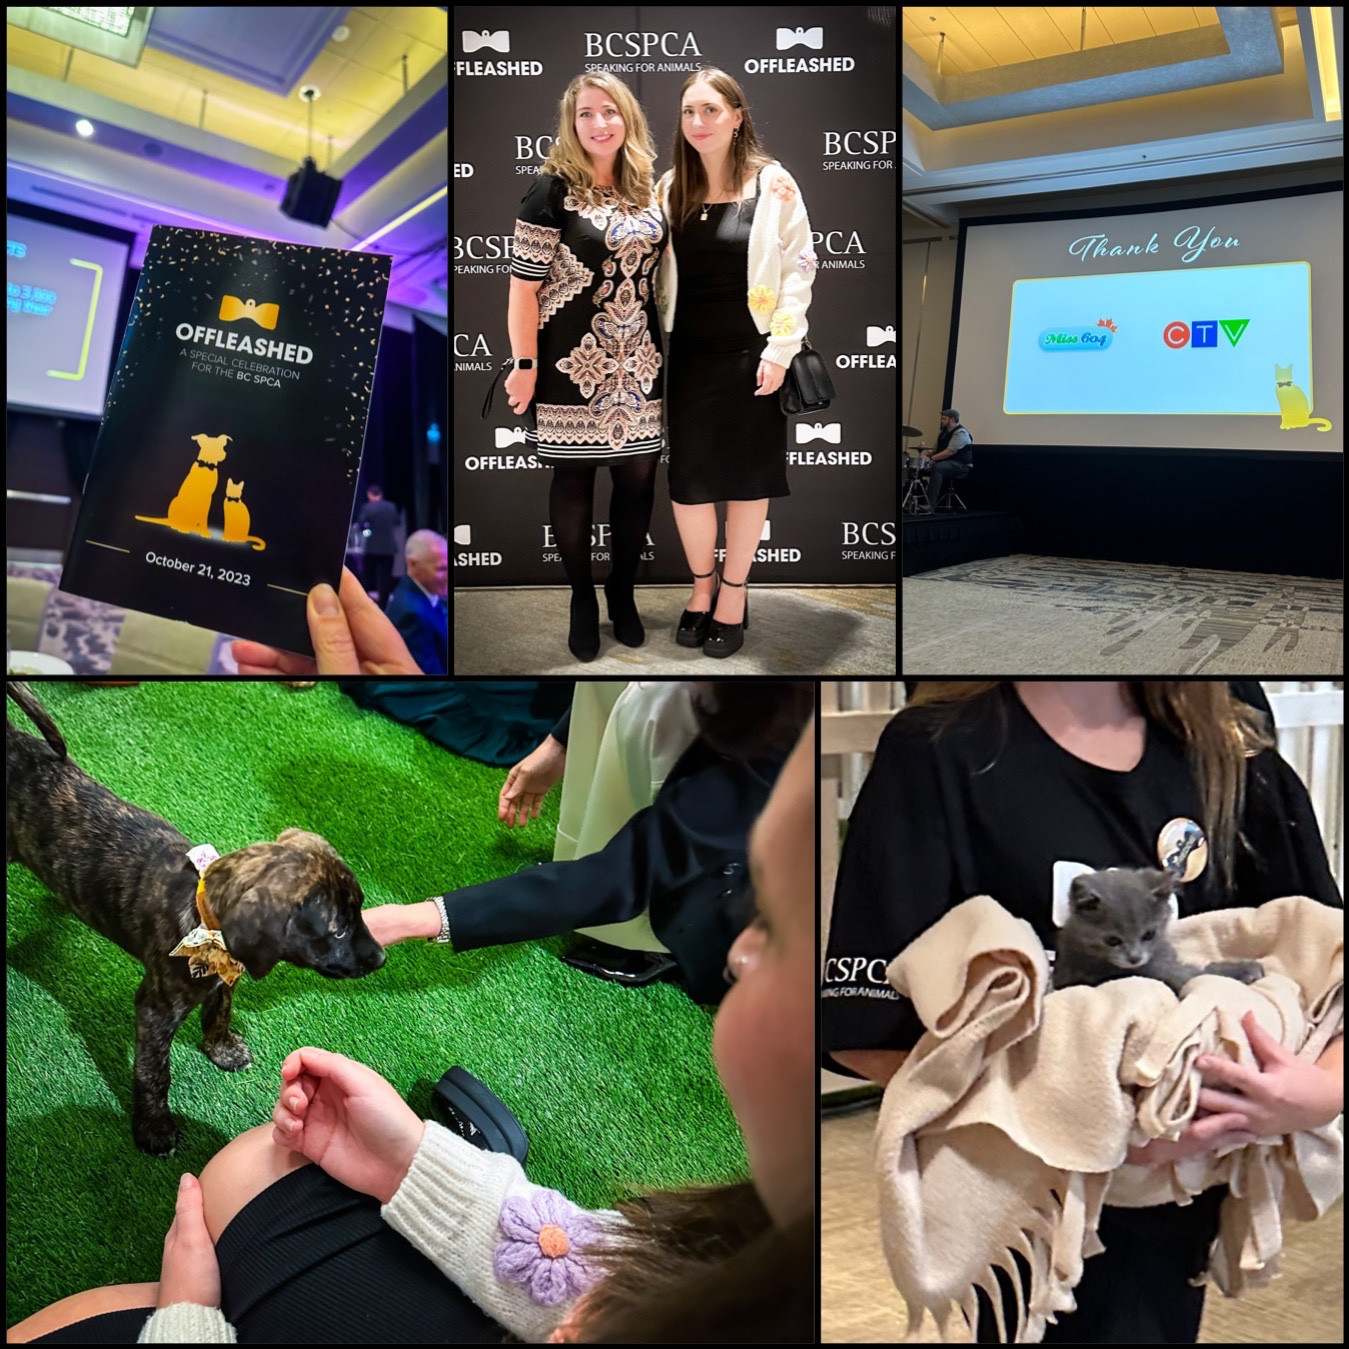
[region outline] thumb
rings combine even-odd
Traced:
[[[184,1173],[181,1177],[176,1203],[176,1216],[182,1219],[185,1227],[200,1225],[204,1225],[203,1198],[199,1182],[189,1173]]]
[[[341,583],[341,603],[360,653],[376,666],[376,674],[421,673],[397,630],[350,570],[344,567]],[[351,672],[360,673],[359,667],[352,665]]]
[[[329,584],[323,583],[312,588],[308,596],[307,616],[318,672],[322,674],[360,674],[361,670],[352,636],[336,593]]]

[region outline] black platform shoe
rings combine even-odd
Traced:
[[[710,625],[702,651],[705,656],[720,658],[732,655],[743,646],[744,632],[748,625],[748,596],[746,593],[744,611],[741,622],[732,624],[723,623],[713,619]],[[725,581],[723,576],[722,584],[736,588],[744,587],[748,582],[734,583]]]
[[[709,611],[690,611],[686,609],[682,612],[676,634],[676,643],[682,646],[696,648],[702,646],[706,639],[711,620],[711,611],[715,606],[718,587],[714,589]],[[715,565],[711,572],[703,574],[693,573],[694,579],[705,579],[716,574]]]
[[[573,591],[570,607],[570,620],[568,646],[571,652],[578,660],[589,662],[596,658],[599,650],[598,605],[592,588],[579,593]]]
[[[611,589],[612,576],[604,584],[608,614],[617,640],[631,648],[643,645],[645,632],[636,608],[632,585]]]

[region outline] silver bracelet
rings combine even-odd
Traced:
[[[441,943],[449,943],[451,939],[448,918],[444,902],[444,895],[434,897],[432,901],[438,909],[441,920],[440,934],[426,940]]]

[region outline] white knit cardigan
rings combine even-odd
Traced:
[[[787,367],[801,348],[808,329],[807,316],[817,261],[806,208],[799,186],[783,166],[775,161],[760,172],[757,185],[762,198],[756,210],[749,239],[746,303],[757,330],[769,338],[759,358]],[[678,281],[674,246],[667,248],[658,274],[657,303],[665,332],[673,330]],[[670,169],[656,185],[656,196],[666,214],[674,172]]]

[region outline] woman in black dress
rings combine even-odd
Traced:
[[[579,660],[592,661],[599,651],[598,608],[591,571],[591,531],[596,468],[607,464],[613,481],[609,511],[613,562],[604,590],[616,639],[635,648],[645,639],[632,588],[647,535],[662,437],[664,371],[654,299],[654,274],[669,233],[651,187],[654,153],[645,116],[623,81],[601,70],[574,78],[561,99],[559,128],[553,148],[521,205],[515,231],[508,324],[515,366],[504,385],[513,410],[522,415],[532,402],[536,413],[525,435],[536,456],[553,467],[550,518],[571,590],[569,648]]]
[[[695,582],[676,634],[677,642],[720,658],[739,650],[748,620],[746,582],[772,498],[786,496],[787,423],[776,393],[802,344],[816,263],[807,215],[797,183],[759,144],[741,85],[722,70],[705,69],[690,76],[683,87],[673,169],[661,178],[656,194],[670,221],[671,245],[661,267],[659,306],[669,341],[670,490],[678,529]],[[716,503],[726,501],[726,549],[719,582],[715,586]]]

